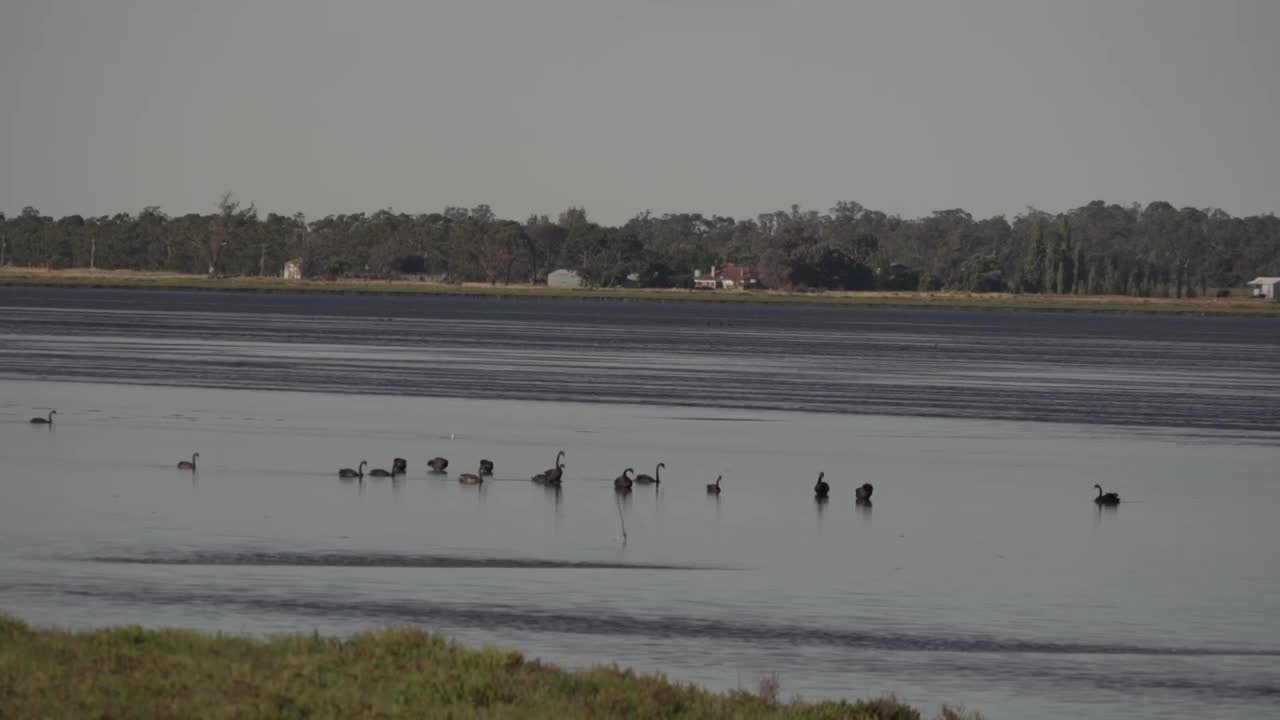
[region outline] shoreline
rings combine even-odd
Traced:
[[[430,297],[466,297],[508,299],[588,300],[626,302],[678,302],[788,304],[846,307],[884,307],[1006,311],[1070,312],[1247,317],[1280,317],[1280,304],[1247,298],[1136,298],[1121,296],[984,294],[941,292],[746,291],[703,291],[684,289],[624,288],[555,288],[527,285],[446,284],[404,280],[293,280],[271,277],[210,278],[203,276],[128,271],[46,270],[0,268],[0,286],[300,294],[411,295]]]
[[[412,628],[387,629],[338,638],[312,633],[255,638],[173,629],[148,630],[135,625],[82,631],[37,628],[0,613],[0,697],[12,717],[367,717],[396,718],[481,716],[499,718],[629,717],[852,718],[863,720],[920,720],[922,713],[890,696],[871,700],[810,702],[781,699],[783,678],[774,675],[761,679],[756,691],[715,692],[655,675],[643,675],[611,665],[571,671],[524,657],[519,651],[492,648],[468,649],[441,636]],[[943,707],[938,720],[980,720],[981,716]]]

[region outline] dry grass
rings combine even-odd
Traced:
[[[424,717],[552,719],[571,718],[779,718],[885,720],[920,720],[919,712],[893,698],[854,702],[779,703],[776,675],[761,685],[767,697],[744,692],[714,693],[609,666],[573,672],[525,660],[519,652],[493,649],[466,650],[435,635],[408,628],[363,634],[345,640],[303,635],[257,640],[172,630],[152,631],[129,627],[77,633],[36,629],[0,615],[0,718],[420,718]],[[979,717],[943,710],[945,720],[975,720]]]
[[[362,294],[411,294],[456,296],[675,302],[686,301],[721,302],[788,303],[824,305],[925,307],[962,309],[1217,315],[1280,316],[1280,305],[1246,297],[1177,299],[1106,296],[985,294],[954,292],[878,292],[698,291],[682,289],[594,288],[552,288],[531,285],[445,284],[407,280],[286,280],[274,277],[209,278],[201,275],[131,271],[74,269],[49,271],[43,269],[0,267],[0,285],[10,285],[264,292]]]

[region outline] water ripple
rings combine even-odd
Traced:
[[[827,627],[757,620],[583,610],[567,611],[500,603],[434,603],[415,600],[364,599],[354,611],[350,602],[303,596],[280,597],[212,586],[195,591],[139,586],[122,587],[105,584],[101,586],[26,585],[26,589],[39,589],[77,596],[128,602],[134,604],[212,604],[296,615],[350,617],[354,612],[363,618],[385,621],[558,633],[640,637],[648,639],[703,639],[813,646],[829,646],[852,650],[941,653],[1101,656],[1280,658],[1280,649],[1145,645],[1135,644],[1033,640],[982,635],[964,635],[942,632],[918,633]]]
[[[404,568],[541,569],[620,570],[727,570],[733,568],[718,566],[552,560],[528,558],[476,557],[449,555],[414,555],[371,553],[336,553],[257,551],[235,552],[193,551],[177,553],[148,553],[133,555],[105,555],[71,558],[89,562],[148,565],[302,567]]]

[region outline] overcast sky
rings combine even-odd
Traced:
[[[47,214],[104,214],[158,205],[171,214],[211,211],[224,189],[264,210],[316,215],[388,208],[413,212],[489,203],[500,216],[518,219],[581,204],[597,221],[621,222],[639,211],[693,211],[745,217],[797,204],[824,211],[842,199],[911,217],[958,206],[979,215],[1016,214],[1029,205],[1056,212],[1097,199],[1124,202],[1161,200],[1246,214],[1280,210],[1280,2],[1273,0],[874,0],[509,0],[292,0],[0,0],[0,211],[11,214],[30,204]]]

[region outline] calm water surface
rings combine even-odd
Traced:
[[[1256,409],[1277,391],[1273,322],[806,309],[352,298],[354,307],[325,300],[308,313],[296,297],[0,290],[0,608],[34,622],[78,627],[131,622],[257,633],[316,629],[338,633],[405,622],[575,666],[612,661],[717,688],[753,687],[760,676],[777,671],[785,693],[817,698],[896,693],[928,709],[959,702],[995,718],[1242,717],[1266,715],[1280,700],[1280,590],[1276,421]],[[364,460],[385,468],[396,455],[410,460],[404,480],[339,481],[335,470]],[[617,500],[611,479],[627,466],[649,473],[665,461],[663,483]],[[567,451],[565,488],[556,494],[528,482]],[[496,477],[479,489],[455,482],[483,456],[496,461]],[[1123,494],[1124,505],[1100,513],[1090,500],[1094,481]],[[810,486],[821,469],[833,483],[831,502],[815,505]],[[993,337],[1009,349],[984,373],[980,346]],[[448,477],[427,476],[424,461],[437,454],[451,459]],[[854,506],[853,486],[875,483],[874,508]],[[28,417],[57,407],[54,428],[30,426]],[[202,458],[196,476],[173,465],[198,450]],[[719,474],[726,479],[718,501],[702,489]],[[749,348],[722,341],[752,327]]]

